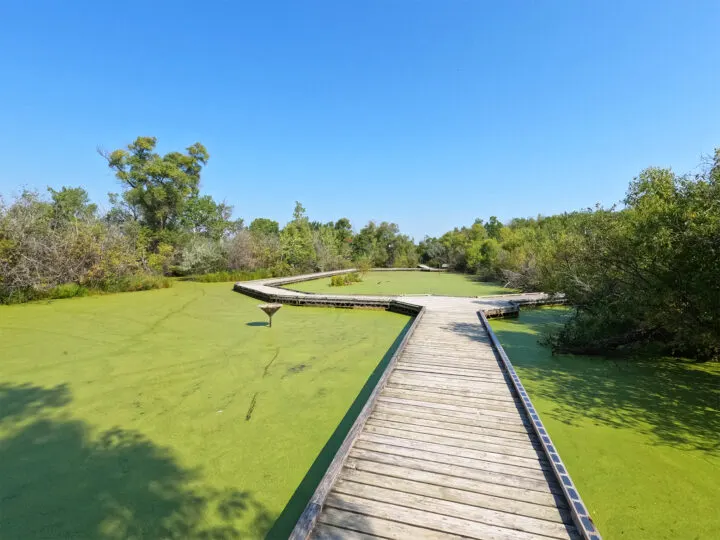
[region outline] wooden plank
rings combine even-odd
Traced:
[[[528,434],[517,433],[476,426],[438,420],[436,416],[431,415],[427,415],[427,417],[405,416],[401,414],[383,412],[376,409],[373,413],[370,418],[374,419],[387,421],[405,425],[413,425],[421,427],[431,427],[443,429],[458,433],[466,433],[476,435],[485,438],[489,441],[496,441],[500,443],[522,447],[533,446],[539,446],[538,442]]]
[[[444,369],[461,370],[470,374],[474,374],[480,376],[491,376],[499,377],[504,379],[504,374],[495,363],[481,361],[475,362],[460,362],[451,358],[443,360],[431,359],[421,359],[402,356],[397,365],[405,365],[420,368]]]
[[[460,407],[464,410],[481,411],[483,415],[507,418],[522,421],[523,415],[516,409],[511,409],[507,407],[498,406],[497,404],[477,401],[466,398],[455,398],[450,395],[438,395],[431,392],[421,393],[417,392],[413,393],[403,390],[389,389],[382,396],[388,399],[401,400],[408,403],[417,402],[432,404],[448,407]]]
[[[536,478],[545,476],[543,472],[548,466],[537,460],[512,456],[446,444],[415,440],[397,436],[363,432],[358,439],[390,446],[408,448],[473,459],[490,463],[494,463],[500,466],[497,470],[510,474],[523,475]],[[388,448],[389,452],[394,450]]]
[[[547,465],[547,460],[544,455],[530,446],[526,448],[520,448],[499,444],[494,444],[476,440],[471,440],[427,433],[416,431],[378,425],[379,422],[368,422],[363,433],[369,433],[407,439],[414,441],[439,444],[452,447],[475,450],[492,454],[494,459],[489,460],[512,463],[509,458],[521,458],[529,461],[522,466],[529,466],[537,462]],[[518,461],[513,464],[521,465],[523,461]]]
[[[427,540],[459,540],[464,537],[431,530],[426,528],[415,527],[407,524],[348,511],[335,508],[327,508],[319,520],[328,527],[335,526],[336,530],[344,531],[347,535],[341,536],[331,536],[327,539],[348,539],[352,540],[370,538],[374,539],[380,537],[363,535],[370,533],[382,534],[382,538],[402,540],[410,539]],[[364,536],[355,537],[351,534],[359,534]]]
[[[392,467],[376,464],[371,471],[366,470],[361,463],[353,462],[354,467],[346,465],[340,477],[344,481],[348,481],[439,499],[502,512],[560,523],[570,523],[571,519],[567,510],[563,513],[558,508],[515,500],[506,493],[497,496],[463,488],[474,487],[474,482],[441,475],[397,467]]]
[[[477,540],[537,540],[537,536],[510,529],[482,524],[464,519],[440,514],[354,496],[332,492],[327,500],[327,505],[331,507],[404,523],[423,528],[442,531]],[[418,540],[423,540],[421,536]]]
[[[495,417],[488,417],[479,415],[468,414],[451,411],[432,409],[388,402],[378,402],[375,410],[392,414],[399,414],[411,416],[418,418],[428,418],[455,423],[470,425],[492,429],[517,433],[528,434],[528,427],[523,424],[511,424],[496,421]]]
[[[352,482],[340,477],[333,488],[333,495],[347,495],[368,500],[400,505],[407,508],[412,508],[426,512],[440,513],[445,516],[454,517],[486,525],[554,538],[566,539],[569,535],[566,526],[562,524],[488,509],[441,499]]]
[[[486,394],[507,396],[511,395],[508,387],[504,384],[481,383],[473,381],[466,381],[428,375],[411,375],[404,373],[394,373],[391,379],[395,382],[409,384],[421,384],[430,387],[435,387],[445,389],[452,389],[467,390],[479,392]]]
[[[432,402],[472,406],[484,410],[491,410],[504,412],[515,416],[522,415],[514,403],[509,403],[487,398],[476,398],[460,396],[448,393],[433,392],[429,390],[405,389],[387,386],[382,395],[389,397],[393,397]]]
[[[368,421],[375,425],[391,429],[397,429],[422,433],[443,437],[477,441],[497,446],[512,447],[525,451],[533,449],[537,451],[541,450],[541,446],[530,439],[518,440],[492,436],[487,433],[479,433],[460,430],[455,429],[455,425],[436,422],[434,426],[427,425],[427,421],[417,423],[407,422],[400,417],[392,417],[389,421],[382,413],[378,415],[373,414]]]
[[[475,360],[470,362],[466,362],[452,358],[420,358],[413,356],[407,356],[403,355],[400,359],[400,363],[404,365],[410,365],[420,367],[427,367],[465,370],[484,375],[490,375],[501,376],[504,374],[495,360]]]
[[[513,424],[524,424],[524,419],[517,413],[513,415],[507,414],[500,414],[503,412],[491,410],[486,411],[480,407],[449,404],[440,402],[430,401],[424,401],[381,395],[378,401],[384,403],[395,403],[399,405],[406,405],[450,412],[466,414],[474,416],[482,416],[487,418],[491,418],[498,422]]]
[[[325,512],[319,519],[319,523],[314,528],[310,537],[315,540],[382,540],[382,537],[346,529],[325,524],[323,520]],[[328,509],[332,511],[333,509]]]
[[[397,463],[389,459],[410,459],[422,463],[422,470],[440,472],[445,472],[443,468],[448,466],[461,468],[467,478],[472,478],[490,483],[496,483],[501,485],[546,493],[562,494],[562,490],[544,474],[530,471],[521,470],[522,475],[515,474],[516,470],[493,463],[480,461],[462,457],[402,447],[391,447],[387,445],[370,441],[357,440],[353,450],[372,452],[373,458],[361,454],[362,458],[389,463]],[[383,456],[383,460],[376,456]]]
[[[490,360],[489,351],[485,350],[481,347],[458,347],[446,346],[438,344],[435,346],[414,342],[408,346],[408,354],[419,354],[430,355],[438,357],[446,357],[450,356],[477,360],[483,355]]]
[[[439,414],[458,413],[461,415],[469,415],[473,417],[479,416],[485,418],[492,419],[497,422],[503,422],[509,424],[520,424],[525,425],[525,419],[518,414],[503,414],[503,411],[486,410],[481,407],[470,405],[453,405],[446,403],[440,403],[433,401],[422,401],[414,399],[402,398],[382,395],[378,401],[382,403],[395,403],[399,405],[407,405],[415,407],[422,407],[439,411],[444,411]]]
[[[448,383],[461,385],[470,389],[491,389],[500,390],[509,395],[510,391],[507,383],[504,379],[494,380],[484,380],[451,374],[438,374],[427,372],[414,372],[402,370],[398,370],[395,374],[397,378],[402,378],[407,380],[428,381],[436,381],[443,384]]]
[[[480,360],[484,359],[491,360],[495,358],[495,353],[491,354],[492,350],[485,349],[481,348],[460,350],[456,349],[450,349],[442,347],[431,347],[418,343],[409,344],[404,353],[413,356],[430,356],[434,358],[445,358],[450,357],[469,360]]]
[[[409,380],[420,380],[418,381],[428,380],[437,381],[441,383],[446,382],[461,383],[466,387],[470,389],[475,388],[482,389],[495,387],[501,389],[507,393],[511,392],[504,378],[489,380],[482,380],[475,378],[469,378],[461,375],[424,372],[398,371],[397,375]]]
[[[567,508],[566,502],[560,495],[559,486],[554,493],[544,481],[536,481],[519,477],[474,469],[453,464],[448,464],[416,458],[372,451],[360,448],[353,448],[346,463],[347,467],[393,476],[401,475],[401,477],[441,485],[451,485],[444,478],[453,478],[453,486],[470,491],[551,507]]]
[[[505,395],[488,395],[478,391],[455,389],[445,389],[433,387],[428,387],[421,384],[413,383],[414,384],[392,382],[388,381],[387,388],[394,388],[412,390],[422,392],[432,392],[438,394],[447,394],[453,396],[475,398],[500,402],[510,405],[515,406],[517,399],[509,392]]]
[[[481,372],[450,367],[419,366],[400,362],[396,369],[399,372],[407,372],[428,373],[442,375],[449,375],[455,377],[459,377],[471,380],[488,381],[498,381],[506,384],[503,375],[499,372],[495,373],[491,372]]]

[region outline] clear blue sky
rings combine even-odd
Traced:
[[[394,221],[418,240],[493,214],[503,219],[560,212],[621,199],[631,178],[648,165],[669,166],[682,173],[692,169],[720,143],[720,2],[485,1],[307,0],[300,2],[3,2],[0,16],[0,194],[14,194],[24,187],[83,185],[100,203],[119,186],[94,148],[120,148],[139,135],[155,135],[163,152],[202,142],[212,155],[203,177],[204,191],[235,206],[235,214],[248,220],[261,215],[287,222],[296,199],[304,203],[311,218],[323,221],[348,216],[357,228],[369,219]]]

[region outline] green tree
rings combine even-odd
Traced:
[[[305,214],[305,209],[300,202],[296,202],[292,220],[284,227],[280,234],[280,245],[283,262],[298,271],[312,271],[315,267],[315,251],[312,232],[307,218]]]
[[[278,222],[267,218],[255,218],[251,223],[249,227],[250,232],[254,234],[273,235],[279,234],[279,226]]]
[[[232,207],[224,203],[216,203],[210,195],[200,197],[191,197],[185,202],[180,219],[180,223],[183,229],[195,234],[216,240],[227,236],[242,229],[243,219],[232,220]]]
[[[79,187],[74,188],[63,186],[58,192],[50,187],[47,188],[51,198],[51,212],[54,223],[60,224],[76,220],[84,220],[89,219],[95,216],[97,212],[97,205],[90,202],[89,195],[84,189]]]
[[[198,196],[201,170],[210,157],[203,144],[196,143],[186,149],[186,153],[170,152],[163,156],[154,152],[157,142],[156,137],[139,137],[125,149],[119,149],[109,153],[101,152],[108,162],[108,166],[113,170],[125,189],[122,195],[123,200],[126,205],[142,224],[154,231],[160,231],[177,228],[180,224],[183,211],[189,200]]]
[[[487,233],[487,237],[499,240],[500,232],[503,227],[503,225],[496,216],[491,216],[487,223],[484,224],[484,227]]]

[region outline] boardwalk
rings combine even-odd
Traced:
[[[506,297],[477,299],[423,296],[395,298],[372,297],[377,302],[401,301],[422,312],[344,444],[294,531],[293,538],[338,539],[440,539],[463,538],[481,539],[582,538],[599,539],[582,502],[556,452],[508,360],[478,317],[478,313],[511,307]],[[538,295],[528,295],[515,300],[535,301]],[[276,290],[274,282],[257,285]]]

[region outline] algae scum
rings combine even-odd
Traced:
[[[143,538],[263,537],[274,525],[277,532],[293,523],[302,493],[296,495],[280,521],[276,522],[300,484],[308,491],[326,454],[333,449],[325,446],[341,423],[347,428],[349,409],[407,324],[408,317],[388,312],[285,306],[276,316],[271,330],[256,301],[232,292],[230,284],[177,283],[173,289],[0,307],[0,463],[1,537],[26,539],[56,537],[106,539]]]

